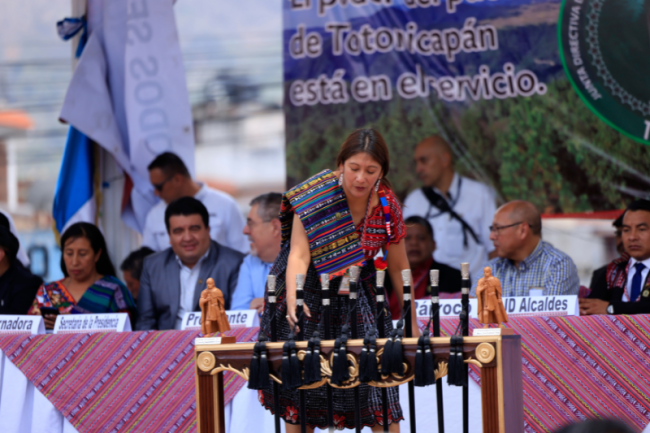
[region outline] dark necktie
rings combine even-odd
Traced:
[[[632,280],[631,294],[630,298],[630,302],[634,302],[638,297],[641,291],[642,281],[643,283],[642,275],[642,271],[647,267],[642,263],[638,262],[634,265],[635,269],[635,273]]]

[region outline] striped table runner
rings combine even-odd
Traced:
[[[196,431],[196,401],[193,358],[194,340],[199,334],[193,331],[141,332],[24,336],[0,336],[0,349],[80,432],[109,431],[139,432],[148,431]],[[226,398],[229,402],[243,385],[244,381],[227,372],[224,376]],[[247,342],[256,339],[258,328],[241,328],[225,333],[237,337],[237,342]]]
[[[552,432],[560,427],[575,421],[591,418],[620,419],[639,433],[650,421],[650,316],[603,316],[585,317],[538,317],[512,318],[507,325],[522,337],[522,354],[525,432]],[[440,324],[444,334],[449,335],[455,331],[458,324],[458,319],[443,319]],[[472,365],[471,377],[480,384],[478,369]],[[471,319],[470,329],[479,326],[478,320]]]

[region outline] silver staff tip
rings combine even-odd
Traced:
[[[352,266],[349,268],[350,274],[350,278],[351,282],[357,282],[360,272],[360,268],[357,266]]]
[[[466,279],[466,280],[470,278],[469,265],[469,263],[465,262],[463,263],[461,263],[461,273],[462,279]]]
[[[276,287],[276,276],[274,275],[268,275],[267,278],[267,283],[268,291],[275,291]]]
[[[430,282],[432,287],[437,287],[439,284],[439,270],[435,269],[434,270],[430,270]]]
[[[350,279],[348,276],[344,276],[342,277],[341,286],[343,290],[349,290],[349,285]]]
[[[376,286],[379,287],[384,287],[385,275],[385,271],[381,270],[378,270],[376,273]]]
[[[320,275],[321,284],[323,288],[329,288],[329,286],[330,278],[328,273],[324,273]]]
[[[410,269],[406,269],[401,271],[401,275],[403,283],[403,285],[408,286],[412,285],[411,284],[411,271]]]
[[[297,274],[296,277],[296,285],[301,289],[304,287],[305,279],[306,278],[305,274]]]

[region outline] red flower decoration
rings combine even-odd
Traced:
[[[383,420],[383,411],[381,410],[376,410],[374,413],[375,419],[376,419],[378,424],[383,426],[384,425]],[[388,412],[388,416],[390,422],[391,414],[391,410],[389,407]]]
[[[297,422],[298,414],[298,412],[296,408],[292,406],[286,408],[286,411],[284,416],[287,421],[292,422]]]
[[[374,263],[376,270],[380,270],[385,271],[387,268],[386,260],[382,257],[377,257],[374,261]]]
[[[340,430],[344,429],[345,427],[345,418],[344,416],[334,415],[334,419],[335,427]]]

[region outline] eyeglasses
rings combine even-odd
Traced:
[[[159,192],[161,192],[165,184],[171,180],[174,176],[171,176],[159,184],[153,184],[153,187]]]
[[[509,225],[503,226],[495,226],[493,225],[489,227],[490,232],[499,235],[500,231],[501,230],[519,225],[525,222],[522,222],[524,221],[520,222],[517,222]]]

